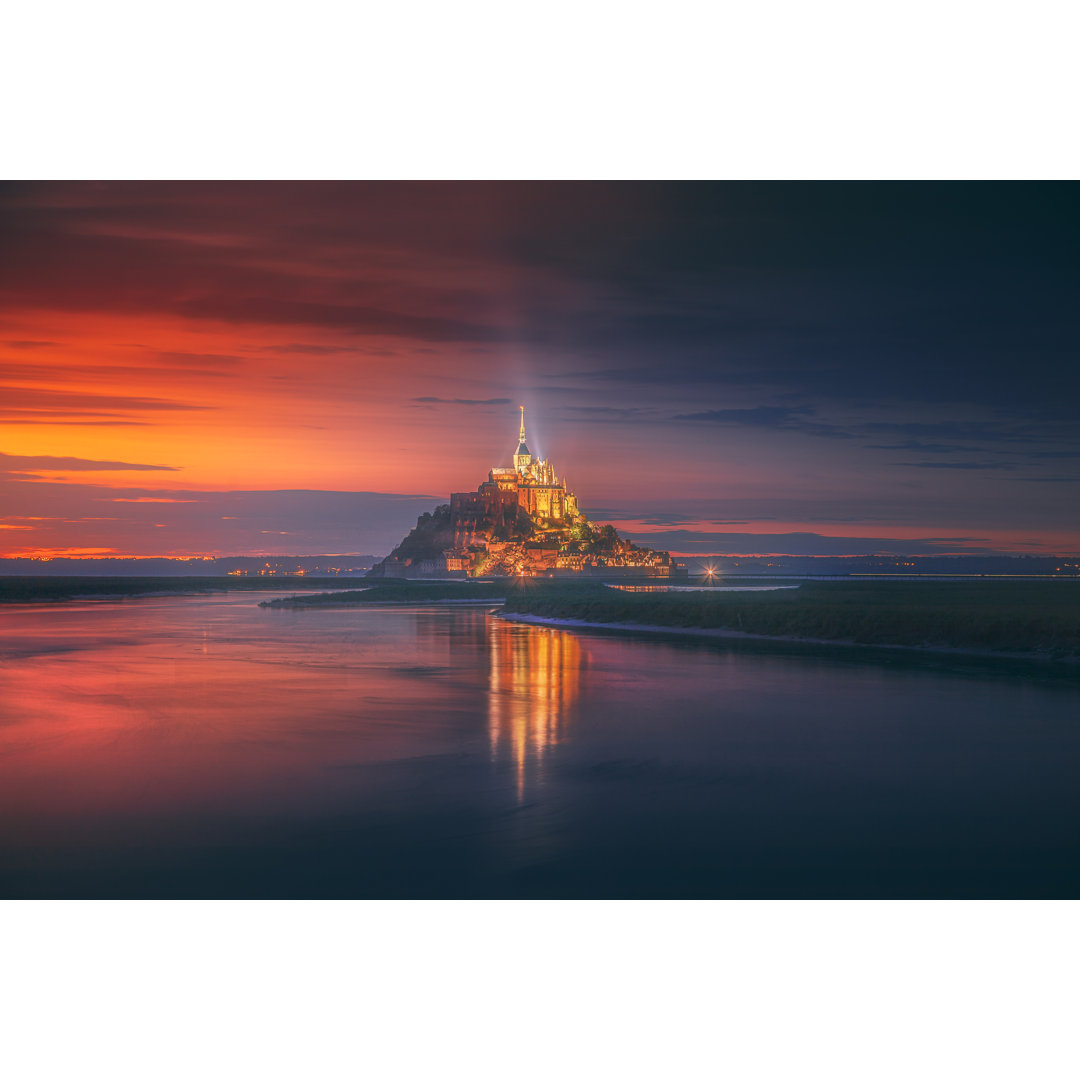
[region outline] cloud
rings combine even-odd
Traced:
[[[989,554],[986,538],[968,536],[911,538],[828,536],[811,532],[795,532],[775,534],[749,533],[714,533],[692,530],[671,530],[660,532],[637,534],[629,531],[623,534],[634,542],[654,548],[695,554],[796,555],[867,555],[884,554],[907,555],[955,554]]]
[[[951,439],[965,441],[1000,443],[1009,442],[1033,442],[1046,437],[1045,425],[1033,424],[1029,421],[1005,420],[962,421],[944,420],[919,421],[864,422],[859,429],[867,435],[882,434],[906,435],[914,438]]]
[[[267,325],[314,326],[340,330],[357,335],[400,337],[429,342],[459,343],[488,341],[503,342],[522,340],[522,335],[499,327],[458,318],[402,313],[359,304],[293,299],[282,297],[269,298],[214,294],[175,302],[170,305],[175,314],[194,319],[212,319],[235,323],[254,323]]]
[[[992,449],[993,444],[1015,444],[1045,441],[1059,434],[1049,424],[1037,425],[1025,420],[1008,419],[973,421],[932,420],[906,421],[856,421],[841,425],[810,419],[819,415],[818,410],[808,405],[789,406],[763,405],[750,408],[715,409],[673,416],[675,421],[715,423],[801,432],[808,435],[833,439],[871,438],[883,435],[909,436],[901,441],[887,444],[867,443],[865,449],[906,450],[938,454],[999,452]],[[1072,456],[1070,452],[1049,451],[1047,456]],[[958,444],[940,440],[959,440]]]
[[[10,348],[24,350],[40,348],[53,347],[57,345],[56,342],[44,340],[6,340],[3,344]]]
[[[900,443],[884,444],[867,444],[865,449],[898,450],[903,450],[927,453],[949,454],[956,453],[983,453],[988,452],[988,448],[984,447],[936,443],[914,440],[908,440]]]
[[[985,470],[1006,471],[1016,469],[1016,464],[1001,462],[895,462],[891,464],[902,466],[927,469],[946,470]]]
[[[29,409],[60,413],[94,410],[99,416],[104,411],[183,411],[206,410],[208,406],[156,398],[72,391],[63,391],[15,386],[0,386],[0,391],[3,395],[3,404],[0,408],[0,413],[13,412]]]
[[[684,513],[674,512],[653,512],[644,514],[630,510],[619,510],[608,508],[590,508],[589,513],[590,518],[595,521],[610,521],[633,522],[637,524],[669,527],[696,524],[700,523],[700,519]],[[745,522],[736,522],[741,524]]]
[[[300,354],[311,355],[330,355],[343,352],[351,352],[355,351],[352,347],[301,343],[291,342],[293,343],[263,346],[260,351],[284,355]]]
[[[752,408],[736,408],[708,410],[700,412],[676,415],[672,418],[677,421],[727,424],[799,432],[813,436],[835,439],[850,439],[856,437],[853,433],[831,424],[805,420],[807,416],[816,415],[815,410],[808,406],[759,406]]]
[[[590,507],[587,512],[591,520],[603,522],[607,521],[624,523],[626,527],[632,528],[635,524],[661,526],[677,526],[698,524],[723,525],[746,525],[753,521],[757,522],[775,520],[767,517],[743,518],[717,518],[697,516],[684,512],[672,511],[657,511],[643,512],[638,510],[597,507]]]
[[[187,368],[211,368],[240,366],[248,362],[245,357],[232,354],[208,353],[200,353],[180,351],[158,351],[154,354],[157,359],[162,360],[171,365],[179,364]],[[215,374],[214,370],[204,372],[200,371],[201,374]]]
[[[568,405],[562,407],[563,412],[574,414],[594,420],[639,421],[648,416],[651,410],[635,407],[627,407],[623,408],[608,406],[582,406]]]
[[[177,471],[176,467],[164,465],[142,464],[116,461],[42,455],[14,455],[0,452],[0,473],[9,474],[17,470],[32,469],[69,472],[74,471]]]
[[[806,367],[779,367],[763,364],[746,369],[733,368],[719,363],[709,364],[700,363],[690,367],[686,365],[677,365],[676,377],[681,381],[715,386],[750,387],[772,387],[790,384],[803,385],[807,378]],[[645,364],[645,365],[582,370],[557,373],[546,373],[543,377],[551,379],[567,379],[601,383],[633,383],[645,385],[671,385],[674,373],[669,365]],[[821,381],[842,376],[841,368],[818,367],[815,373]]]
[[[0,379],[20,383],[42,383],[50,386],[59,383],[114,382],[135,379],[157,378],[166,381],[173,380],[177,376],[195,376],[198,381],[206,379],[225,379],[239,377],[240,371],[216,370],[193,363],[186,366],[160,365],[144,361],[137,364],[53,364],[0,362]],[[182,357],[186,354],[156,354],[162,356]]]
[[[7,414],[0,408],[0,422],[5,426],[21,425],[68,426],[106,426],[111,427],[150,426],[148,422],[111,418],[106,414],[51,412],[47,413],[31,410],[13,410]],[[76,417],[96,416],[96,419],[76,419]]]
[[[421,396],[410,400],[420,403],[433,403],[472,406],[507,405],[512,403],[512,398],[466,399],[458,398],[450,399],[432,396]]]
[[[788,426],[794,421],[799,423],[802,416],[813,413],[813,409],[804,406],[795,408],[772,406],[759,406],[754,408],[738,409],[721,409],[685,414],[675,415],[674,420],[746,425],[758,427],[769,427]]]

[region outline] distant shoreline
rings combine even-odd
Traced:
[[[1080,659],[1072,657],[1056,657],[1034,652],[1013,652],[944,646],[919,646],[898,644],[857,642],[853,640],[760,634],[722,628],[701,628],[625,622],[595,622],[579,619],[538,616],[496,610],[492,616],[509,622],[569,629],[592,629],[639,634],[661,634],[669,636],[689,636],[709,639],[778,642],[819,646],[840,646],[846,648],[864,650],[898,650],[909,654],[950,656],[1035,662],[1057,665],[1064,664],[1080,668]]]
[[[347,589],[350,582],[364,580],[339,578],[332,579],[243,576],[199,577],[158,576],[142,577],[39,576],[31,577],[0,576],[0,606],[8,604],[48,604],[90,601],[97,602],[173,596],[188,596],[230,593],[234,594],[307,590],[324,590],[329,586]]]

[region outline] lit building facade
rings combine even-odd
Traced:
[[[579,510],[575,494],[567,491],[565,481],[557,477],[549,461],[534,458],[528,447],[522,405],[517,450],[513,453],[513,467],[492,467],[487,480],[474,492],[455,493],[451,495],[451,515],[455,547],[464,547],[477,540],[481,531],[494,524],[497,530],[509,532],[514,528],[520,508],[539,527],[563,528],[586,520]]]

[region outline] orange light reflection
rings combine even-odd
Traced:
[[[490,618],[488,625],[490,667],[489,686],[489,732],[492,761],[508,755],[516,768],[516,789],[519,803],[523,802],[530,765],[537,779],[541,779],[545,754],[562,738],[569,708],[579,696],[583,655],[579,639],[567,632],[550,628],[521,626]]]

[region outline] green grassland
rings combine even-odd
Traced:
[[[1080,580],[1047,582],[1021,581],[850,581],[802,582],[799,588],[765,592],[683,592],[631,593],[589,584],[518,589],[508,591],[505,612],[599,623],[636,624],[676,628],[729,630],[776,637],[812,639],[863,644],[1008,652],[1072,660],[1080,660]]]

